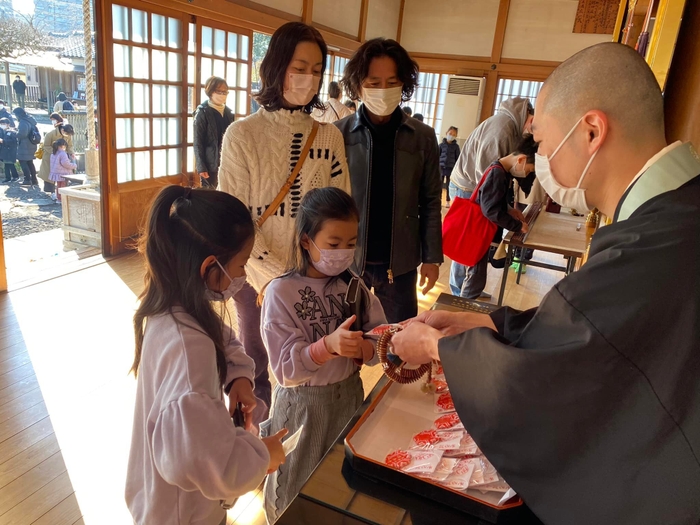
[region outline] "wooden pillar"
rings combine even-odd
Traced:
[[[302,21],[307,24],[311,25],[313,17],[313,0],[303,0],[302,13]]]
[[[693,142],[696,147],[700,147],[700,85],[700,40],[697,35],[697,29],[700,25],[700,2],[690,0],[686,5],[668,77],[666,89],[664,94],[666,126],[666,134],[669,141],[681,140]]]
[[[481,111],[479,122],[482,122],[493,115],[495,102],[497,93],[498,81],[498,75],[497,71],[489,71],[486,76],[486,81],[485,85]]]

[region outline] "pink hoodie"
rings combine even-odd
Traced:
[[[134,422],[126,485],[126,501],[136,525],[174,525],[178,524],[218,525],[225,515],[219,501],[232,499],[258,487],[266,474],[269,463],[269,452],[260,439],[234,425],[223,400],[223,394],[219,382],[213,342],[203,333],[194,319],[180,309],[176,309],[173,315],[165,314],[148,319],[146,328],[138,377]],[[225,335],[230,341],[226,349],[228,368],[226,383],[241,377],[254,381],[254,365],[230,328],[226,326]]]

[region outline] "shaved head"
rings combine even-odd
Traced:
[[[633,48],[617,43],[603,43],[588,48],[576,54],[558,66],[546,81],[538,101],[538,110],[552,117],[564,128],[570,127],[585,113],[592,110],[598,110],[604,113],[619,132],[627,139],[638,139],[653,138],[664,134],[663,100],[661,90],[650,68],[644,60]]]

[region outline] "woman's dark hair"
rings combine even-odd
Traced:
[[[424,122],[424,116],[420,113],[415,113],[413,116],[413,118],[421,122]]]
[[[70,135],[74,135],[75,131],[72,125],[68,124],[64,124],[66,125],[59,125],[59,129],[63,134]]]
[[[356,110],[356,106],[357,107],[355,102],[351,100],[349,100],[345,102],[345,106],[351,109]]]
[[[23,108],[19,107],[15,107],[12,112],[19,119],[25,118],[27,117],[27,113],[26,112]]]
[[[55,120],[60,123],[62,123],[64,119],[62,118],[60,114],[56,113],[52,113],[50,116],[50,120]]]
[[[394,40],[381,38],[375,38],[364,43],[355,53],[345,67],[343,79],[339,82],[343,85],[348,97],[354,100],[361,99],[363,81],[367,78],[370,65],[373,59],[385,56],[389,57],[395,62],[397,69],[397,76],[403,85],[402,92],[402,102],[410,100],[418,84],[419,66],[402,46]]]
[[[267,52],[261,64],[259,73],[261,85],[260,91],[255,96],[256,101],[268,111],[276,111],[284,107],[284,83],[287,69],[293,57],[297,45],[302,42],[309,42],[316,43],[321,50],[322,60],[321,79],[319,83],[319,93],[321,89],[323,76],[325,72],[328,51],[326,44],[319,31],[315,28],[300,22],[289,22],[278,28],[271,38]],[[326,107],[319,99],[317,94],[302,110],[309,114],[315,107],[323,111]]]
[[[328,93],[330,98],[337,99],[339,99],[341,95],[341,90],[338,82],[334,81],[333,81],[329,83]]]
[[[180,307],[198,323],[197,329],[208,336],[214,343],[220,384],[224,385],[227,369],[224,349],[228,341],[224,340],[223,319],[215,311],[206,294],[206,278],[210,272],[222,272],[217,264],[210,265],[204,280],[200,274],[201,265],[206,258],[213,254],[223,267],[252,240],[255,232],[254,225],[249,211],[238,199],[226,193],[207,189],[194,189],[171,185],[160,191],[150,209],[145,229],[139,240],[139,250],[145,259],[146,270],[144,291],[139,297],[141,302],[134,316],[135,343],[135,356],[131,370],[136,376],[140,365],[146,321],[149,317],[172,312],[174,307]]]
[[[207,97],[211,98],[214,93],[222,86],[226,86],[226,91],[230,90],[228,84],[226,80],[220,77],[212,76],[205,81],[204,89]]]
[[[323,227],[324,223],[329,220],[336,220],[345,221],[354,219],[359,222],[359,212],[353,198],[341,189],[330,187],[311,189],[302,200],[295,224],[295,235],[293,239],[286,274],[298,273],[305,276],[311,264],[309,252],[301,246],[301,241],[304,236],[312,240]]]
[[[58,139],[52,143],[53,152],[54,156],[58,151],[60,147],[65,146],[67,147],[68,145],[67,141],[64,139]]]
[[[66,101],[67,99],[67,98],[64,92],[60,92],[58,95],[57,99],[60,101]]]
[[[458,128],[454,126],[450,126],[447,131],[447,132],[451,131],[455,131],[455,133],[458,133]]]

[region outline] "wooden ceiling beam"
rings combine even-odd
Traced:
[[[403,23],[405,3],[405,0],[401,0],[400,7],[398,24],[397,28],[396,41],[400,43],[401,42],[401,38]]]
[[[369,0],[362,0],[361,5],[360,19],[358,31],[358,39],[360,43],[364,42],[366,38],[366,34],[367,20],[368,14]]]
[[[302,21],[307,24],[311,26],[313,19],[313,0],[303,0],[302,13]]]

